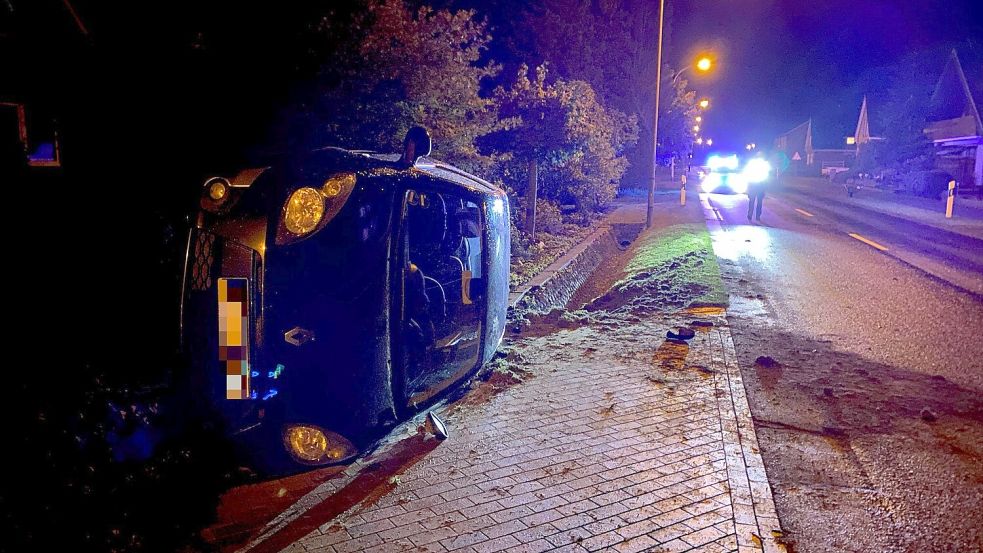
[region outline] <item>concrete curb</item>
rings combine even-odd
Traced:
[[[719,354],[715,354],[712,359],[713,365],[721,370],[723,378],[717,379],[719,411],[722,431],[726,445],[727,473],[733,499],[740,553],[754,551],[785,552],[786,548],[776,540],[783,536],[772,493],[757,440],[752,417],[729,326],[727,322],[725,309],[721,308],[715,320],[717,338],[720,342]],[[701,202],[706,223],[711,232],[722,230],[722,216],[703,195]]]
[[[515,308],[529,293],[534,293],[539,289],[549,285],[557,276],[562,274],[601,237],[611,230],[611,226],[605,218],[595,231],[528,281],[509,294],[509,308]]]
[[[786,548],[776,540],[783,535],[775,507],[772,492],[758,444],[751,414],[729,327],[726,322],[726,311],[720,316],[720,326],[710,339],[719,342],[713,349],[713,365],[723,370],[715,378],[718,400],[721,429],[725,445],[728,478],[733,504],[739,551],[785,552]]]

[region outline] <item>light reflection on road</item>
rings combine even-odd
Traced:
[[[730,226],[725,230],[721,228],[711,233],[714,251],[718,257],[737,262],[741,257],[748,256],[760,262],[767,261],[771,255],[771,241],[767,228],[751,225]]]
[[[772,243],[767,227],[748,224],[728,224],[725,229],[721,224],[722,212],[737,208],[738,213],[743,211],[748,197],[741,195],[735,195],[701,194],[701,199],[711,235],[715,254],[720,258],[732,261],[737,261],[744,257],[749,257],[760,262],[768,261],[771,256]]]

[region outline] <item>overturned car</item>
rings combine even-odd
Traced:
[[[493,356],[505,329],[510,263],[509,206],[505,192],[475,176],[429,158],[430,138],[422,128],[414,128],[407,136],[402,156],[328,148],[290,157],[269,167],[243,170],[231,178],[215,177],[205,182],[196,221],[188,236],[181,307],[182,344],[191,366],[192,387],[217,414],[253,465],[265,472],[283,472],[302,465],[322,465],[348,461],[370,440],[469,376]]]

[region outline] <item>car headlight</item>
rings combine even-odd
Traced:
[[[220,201],[225,198],[228,192],[228,185],[222,180],[217,179],[212,181],[208,188],[208,194],[211,199],[215,201]]]
[[[296,235],[304,235],[313,231],[319,224],[324,214],[325,206],[324,197],[320,191],[310,187],[304,187],[296,190],[290,195],[284,208],[284,224],[289,232]]]
[[[757,183],[762,182],[768,179],[771,171],[771,166],[769,162],[763,159],[757,158],[748,161],[743,171],[743,175],[745,180],[750,183]]]
[[[291,192],[283,206],[275,240],[276,245],[284,245],[298,242],[311,236],[330,222],[342,209],[356,185],[357,177],[355,173],[338,173],[328,177],[320,187],[303,186]]]
[[[721,178],[720,174],[710,172],[706,175],[701,182],[701,189],[705,192],[712,192],[715,188],[719,186],[721,182]]]
[[[729,177],[728,181],[728,185],[733,192],[738,194],[742,194],[746,192],[748,187],[748,183],[746,179],[742,175],[734,174]]]
[[[283,435],[284,445],[288,452],[299,462],[306,464],[324,464],[346,460],[356,454],[357,450],[350,441],[338,434],[323,429],[314,425],[299,424],[286,426]]]
[[[217,213],[225,210],[228,206],[229,202],[232,197],[231,184],[227,179],[220,177],[214,177],[207,180],[204,184],[200,203],[202,208],[213,213]]]

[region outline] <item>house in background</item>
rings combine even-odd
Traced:
[[[851,167],[857,153],[856,149],[814,148],[813,143],[812,118],[777,137],[774,147],[787,158],[789,163],[787,168],[783,172],[795,175],[810,176],[815,176],[828,173],[831,169]]]
[[[812,144],[812,120],[811,119],[791,129],[778,137],[775,141],[775,149],[781,153],[789,163],[783,172],[797,175],[806,174],[812,164],[814,151]]]
[[[983,186],[983,126],[978,108],[978,99],[974,95],[956,53],[953,49],[932,95],[924,133],[935,145],[935,167],[952,175],[962,188]]]

